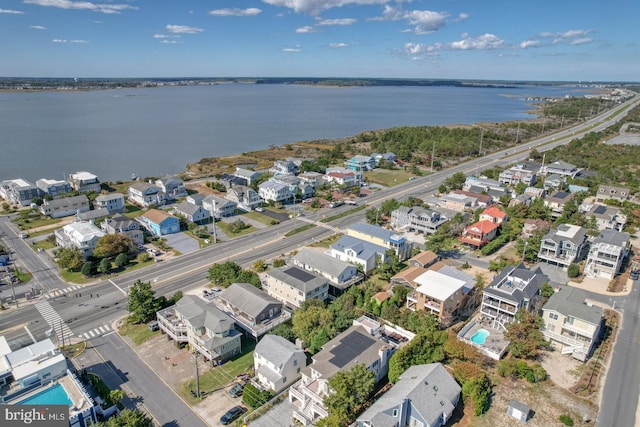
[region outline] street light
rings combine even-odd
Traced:
[[[525,258],[525,253],[528,243],[528,241],[525,241],[524,243],[522,255],[522,262],[524,262]]]

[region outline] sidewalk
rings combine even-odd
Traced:
[[[622,292],[611,292],[607,291],[608,286],[610,281],[605,279],[591,278],[585,277],[582,282],[578,283],[578,282],[569,281],[567,285],[577,288],[582,289],[586,291],[596,293],[602,295],[614,297],[619,296],[626,296],[630,294],[632,290],[633,286],[633,282],[631,279],[627,279],[627,282]]]

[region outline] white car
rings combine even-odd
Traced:
[[[260,212],[264,212],[264,208],[260,207],[257,207],[256,206],[255,211]]]

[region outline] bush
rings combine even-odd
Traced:
[[[83,264],[81,268],[81,273],[86,277],[88,277],[92,275],[93,265],[93,263],[89,261],[88,261],[84,263]]]
[[[242,401],[253,409],[255,409],[263,405],[271,399],[273,395],[270,391],[266,390],[260,390],[256,387],[249,383],[247,383],[244,388]]]
[[[574,426],[574,422],[571,416],[567,415],[568,414],[564,414],[559,416],[559,421],[565,425],[570,427]]]
[[[536,363],[530,366],[528,363],[522,360],[512,359],[506,359],[501,361],[497,365],[497,372],[500,376],[515,379],[525,378],[528,382],[533,383],[544,381],[547,377],[547,372],[540,364]]]
[[[577,264],[574,263],[570,264],[567,270],[567,274],[569,278],[575,278],[579,276],[580,274],[580,266]]]

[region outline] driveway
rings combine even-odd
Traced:
[[[287,397],[286,399],[279,403],[255,420],[247,424],[251,427],[262,427],[285,426],[290,426],[294,425],[293,420],[293,413],[296,408],[293,404],[289,402]]]
[[[568,283],[569,279],[566,271],[561,268],[547,263],[542,262],[536,265],[549,277],[550,285],[564,285]]]
[[[175,233],[173,234],[166,235],[162,237],[167,241],[168,245],[183,254],[194,252],[199,249],[199,241],[189,236],[184,233]]]

